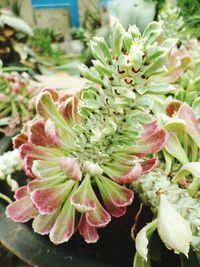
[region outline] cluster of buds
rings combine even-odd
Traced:
[[[7,135],[11,136],[21,129],[22,124],[28,120],[33,116],[34,104],[34,97],[40,90],[39,86],[31,80],[28,74],[24,73],[20,76],[16,71],[10,74],[6,73],[0,73],[0,129]]]
[[[160,165],[158,169],[149,174],[145,175],[132,184],[134,189],[140,196],[142,202],[150,206],[153,212],[157,216],[157,220],[147,226],[141,230],[136,238],[136,243],[138,248],[138,252],[141,257],[147,260],[147,247],[148,231],[152,234],[157,227],[160,237],[169,249],[173,249],[177,253],[182,253],[188,256],[189,249],[191,244],[196,253],[200,251],[200,219],[199,215],[200,205],[199,199],[200,185],[200,165],[199,161],[200,137],[200,129],[197,117],[191,107],[186,104],[176,100],[174,100],[166,105],[166,112],[169,117],[168,121],[163,127],[169,131],[167,143],[163,151],[165,163]],[[144,238],[147,245],[142,248],[140,244]]]
[[[22,161],[20,157],[19,152],[16,148],[15,150],[7,152],[0,156],[0,182],[5,180],[10,187],[12,191],[15,191],[18,187],[18,185],[16,181],[11,178],[11,174],[16,171],[18,171],[22,169]],[[3,195],[5,194],[0,193],[0,198],[2,198],[8,201],[10,201],[7,196]]]
[[[23,164],[24,172],[33,179],[25,186],[18,189],[15,194],[16,201],[10,204],[6,209],[7,216],[18,222],[25,222],[33,218],[34,231],[41,234],[49,234],[52,243],[58,244],[69,240],[77,229],[88,243],[96,242],[98,238],[97,229],[106,226],[112,217],[119,217],[125,214],[127,206],[131,205],[133,198],[133,191],[128,188],[133,181],[157,167],[158,159],[151,156],[165,146],[167,139],[167,133],[165,129],[161,129],[150,113],[150,109],[147,102],[151,94],[164,94],[173,91],[174,87],[166,83],[154,83],[150,76],[155,76],[165,70],[164,63],[171,46],[175,43],[174,39],[169,39],[162,43],[160,39],[162,31],[160,23],[153,22],[149,24],[142,36],[134,25],[126,32],[117,20],[112,18],[110,40],[111,48],[109,49],[104,39],[98,38],[91,43],[92,52],[95,57],[94,66],[89,69],[85,66],[80,68],[84,77],[91,81],[81,92],[81,101],[76,96],[64,95],[59,95],[54,89],[48,88],[38,95],[36,101],[37,116],[31,121],[27,122],[22,132],[14,140],[15,147],[19,149]],[[146,107],[142,106],[146,101]]]

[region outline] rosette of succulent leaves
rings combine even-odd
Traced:
[[[23,123],[30,119],[34,116],[34,99],[37,94],[41,89],[39,85],[36,82],[32,81],[27,73],[18,74],[17,72],[9,73],[0,72],[0,131],[9,136],[12,136],[21,130]]]
[[[19,188],[15,193],[15,201],[7,206],[6,215],[16,222],[25,222],[33,218],[33,227],[34,231],[43,235],[49,233],[50,240],[56,244],[68,241],[77,229],[88,243],[96,242],[99,238],[97,230],[107,225],[112,217],[119,217],[125,214],[127,206],[133,202],[133,192],[130,187],[133,182],[154,169],[158,163],[158,158],[154,154],[163,149],[167,141],[167,131],[157,125],[151,111],[153,104],[153,95],[172,93],[176,89],[173,85],[157,81],[156,77],[166,70],[165,64],[169,51],[177,41],[173,39],[162,40],[162,34],[161,23],[153,22],[148,25],[142,35],[136,26],[130,26],[127,32],[115,18],[111,18],[110,46],[108,46],[103,38],[95,37],[91,42],[91,50],[95,59],[91,68],[84,66],[80,67],[82,75],[89,81],[78,97],[65,94],[61,96],[54,90],[50,88],[39,94],[36,101],[37,116],[26,124],[21,133],[14,138],[14,146],[19,149],[23,163],[23,167],[30,180],[27,185]]]

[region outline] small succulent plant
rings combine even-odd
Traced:
[[[20,75],[16,72],[10,73],[12,74],[6,73],[0,73],[0,131],[6,134],[11,136],[21,129],[23,123],[32,118],[34,109],[34,98],[40,90],[40,88],[37,84],[32,81],[27,73]]]
[[[133,198],[133,191],[128,188],[132,182],[155,168],[158,162],[157,158],[152,156],[165,146],[167,139],[167,130],[161,129],[150,113],[151,98],[152,94],[164,94],[174,91],[174,87],[166,83],[155,83],[151,77],[162,73],[167,55],[175,41],[172,39],[162,42],[161,37],[161,24],[154,22],[148,25],[142,36],[136,27],[132,27],[126,32],[117,20],[113,17],[110,38],[110,49],[103,38],[95,38],[91,45],[92,54],[97,58],[93,62],[94,66],[89,69],[85,66],[81,66],[81,73],[90,81],[82,91],[80,97],[67,95],[60,95],[54,90],[50,88],[45,90],[37,96],[36,103],[37,116],[31,121],[27,122],[20,134],[14,138],[15,147],[19,149],[23,164],[24,172],[33,179],[25,186],[18,189],[15,194],[15,201],[7,207],[7,216],[18,222],[25,222],[33,218],[33,230],[41,234],[49,234],[51,241],[57,244],[67,241],[74,233],[78,229],[87,243],[96,242],[98,238],[97,229],[106,226],[112,217],[119,217],[125,214],[127,206],[131,205]]]

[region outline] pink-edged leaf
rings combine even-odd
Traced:
[[[186,125],[186,131],[196,143],[200,149],[200,130],[197,119],[195,116],[195,114],[192,108],[187,105],[188,104],[183,103],[180,107],[177,114],[179,118],[185,121]]]
[[[49,187],[53,186],[58,185],[66,181],[66,177],[65,177],[62,175],[58,175],[51,178],[45,179],[36,179],[34,180],[29,182],[27,186],[29,191],[29,192],[33,192],[35,190],[42,188]]]
[[[93,190],[91,185],[90,178],[89,176],[86,176],[81,184],[75,193],[72,195],[71,200],[71,204],[80,212],[85,212],[90,211],[90,212],[96,208],[96,204],[95,202],[96,198]]]
[[[171,101],[167,104],[167,105],[165,109],[166,109],[166,112],[168,116],[172,117],[174,113],[178,111],[182,103],[182,102],[177,100],[173,100]]]
[[[37,119],[39,120],[34,120],[30,125],[29,132],[29,136],[28,141],[33,144],[36,145],[41,146],[45,146],[47,142],[46,141],[46,137],[44,128],[45,126],[45,121],[42,119]]]
[[[54,101],[58,101],[59,99],[59,95],[56,89],[54,88],[49,87],[45,87],[43,90],[43,92],[49,92],[51,95]]]
[[[81,217],[78,227],[78,229],[80,233],[83,237],[86,243],[96,243],[99,238],[96,228],[89,225],[86,220],[85,215],[84,213]]]
[[[30,178],[35,178],[37,177],[33,174],[32,170],[33,162],[36,158],[35,158],[30,155],[26,155],[23,160],[23,169],[27,176],[32,177]]]
[[[33,163],[32,170],[33,174],[38,178],[45,179],[53,178],[56,179],[56,177],[64,176],[66,179],[66,176],[61,170],[59,165],[57,161],[53,160],[35,160]]]
[[[24,143],[26,144],[22,144],[19,148],[20,155],[23,160],[27,155],[29,155],[35,158],[40,158],[41,156],[45,156],[44,153],[44,152],[41,147],[33,145],[34,144]]]
[[[14,148],[18,148],[22,145],[28,142],[28,137],[25,133],[21,133],[19,134],[12,139],[13,140],[13,144]]]
[[[75,231],[75,210],[73,206],[71,204],[69,199],[68,199],[63,206],[61,211],[60,211],[56,220],[50,233],[50,240],[55,244],[60,244],[64,242],[67,242],[74,233]]]
[[[6,213],[7,217],[11,218],[13,221],[18,222],[22,222],[22,223],[26,222],[35,217],[38,213],[37,209],[34,206],[29,196],[25,196],[8,205],[6,209]]]
[[[14,197],[17,201],[18,200],[26,196],[27,196],[28,192],[27,190],[27,186],[21,186],[23,187],[19,187],[15,192]]]
[[[59,164],[61,168],[61,169],[67,176],[68,177],[76,181],[80,181],[82,176],[82,174],[81,172],[76,158],[68,157],[59,158]]]
[[[51,145],[58,146],[60,145],[58,136],[56,132],[55,123],[49,119],[48,119],[45,124],[45,132],[47,143]]]
[[[74,185],[74,181],[70,180],[62,184],[55,186],[40,189],[36,190],[31,193],[31,199],[38,210],[40,214],[44,215],[45,214],[50,214],[56,211],[63,203],[67,198],[71,190]]]
[[[143,126],[144,130],[145,131],[141,134],[141,138],[143,138],[147,137],[151,135],[157,131],[159,130],[158,121],[159,120],[156,120],[148,124]]]
[[[86,220],[89,225],[93,227],[99,228],[104,227],[110,222],[111,218],[110,214],[104,209],[96,197],[95,203],[96,207],[95,210],[88,212],[86,212]]]
[[[104,201],[105,197],[108,201],[112,202],[115,206],[120,207],[124,207],[128,206],[132,203],[134,195],[132,190],[129,189],[114,182],[110,179],[103,176],[99,176],[97,179],[98,186],[103,199]]]
[[[112,216],[118,218],[123,216],[126,212],[126,207],[119,207],[115,205],[110,201],[104,197],[104,204],[106,209],[109,213]]]
[[[139,139],[137,143],[136,147],[133,148],[135,154],[136,153],[147,153],[145,154],[152,153],[156,153],[162,149],[163,149],[166,143],[168,134],[167,133],[164,129],[160,129],[151,135],[144,138]]]
[[[58,212],[54,212],[53,214],[49,215],[42,215],[40,214],[38,215],[34,218],[32,226],[34,231],[35,232],[40,234],[43,235],[49,234],[54,224],[58,214]]]
[[[71,123],[74,122],[78,122],[78,97],[74,96],[73,97],[69,97],[67,96],[65,100],[62,104],[60,109],[62,114],[66,121]],[[64,99],[63,97],[62,99]]]
[[[116,182],[120,184],[129,184],[136,180],[141,176],[142,172],[142,168],[140,164],[141,163],[138,163],[134,164],[134,165],[130,171],[124,175],[120,177],[113,177],[112,179]]]
[[[151,171],[157,167],[159,162],[158,159],[159,158],[154,158],[141,162],[140,163],[142,167],[142,175]]]

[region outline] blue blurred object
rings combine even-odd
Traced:
[[[151,0],[146,1],[144,0],[99,0],[99,7],[101,8],[106,5],[108,12],[108,14],[117,17],[123,26],[123,27],[127,29],[129,25],[134,25],[135,23],[142,33],[145,28],[146,28],[147,24],[151,22],[154,18],[155,14],[155,4],[156,3]]]
[[[32,5],[33,9],[58,9],[69,8],[70,14],[71,26],[74,27],[79,27],[80,23],[79,20],[78,5],[78,1],[76,0],[32,0]]]

